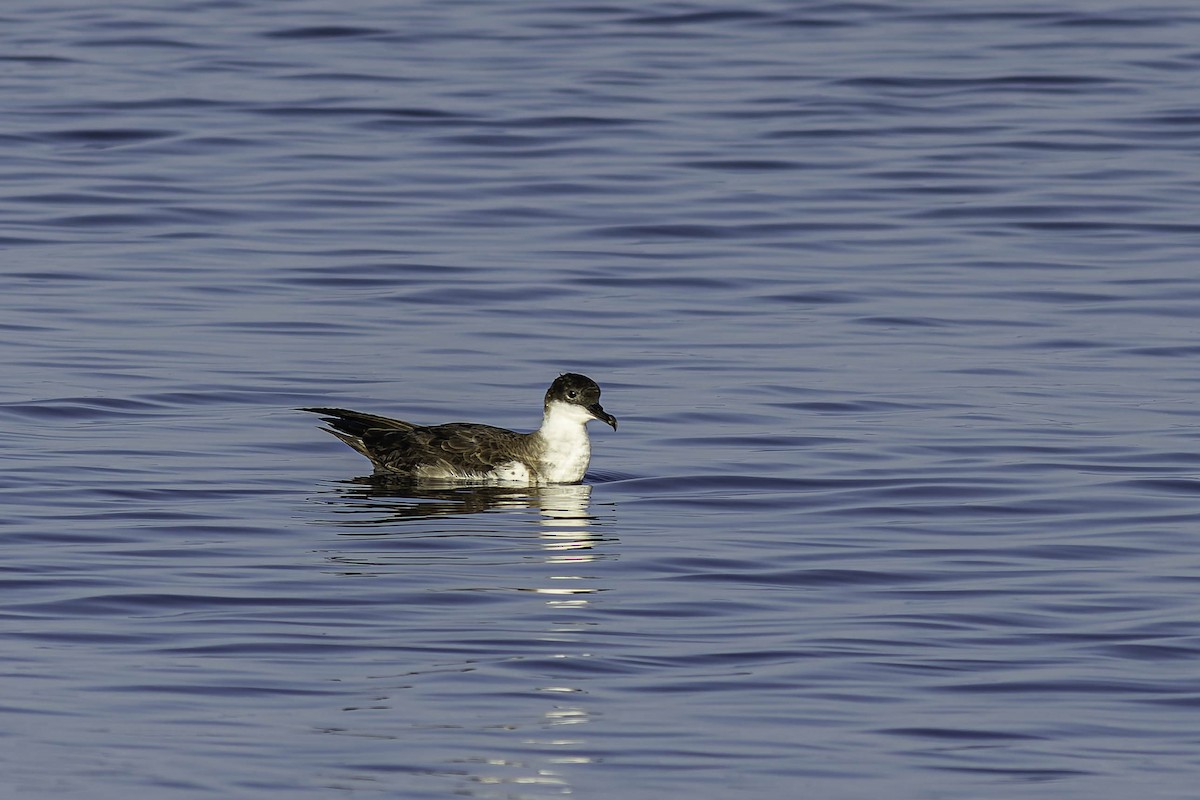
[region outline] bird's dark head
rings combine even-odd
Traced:
[[[597,383],[586,376],[575,373],[564,373],[555,379],[547,391],[545,397],[545,407],[548,413],[552,404],[557,403],[580,407],[592,418],[597,419],[608,424],[616,431],[618,422],[615,417],[605,411],[599,402],[601,391]]]

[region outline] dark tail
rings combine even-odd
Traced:
[[[410,430],[416,426],[408,422],[391,418],[344,409],[319,407],[307,407],[299,410],[323,415],[321,420],[326,423],[334,430],[353,437],[361,437],[367,430],[376,429]]]
[[[417,426],[404,421],[345,409],[316,407],[297,409],[323,415],[322,420],[330,426],[326,431],[340,439],[349,446],[375,463],[375,458],[363,442],[362,436],[371,430],[387,429],[392,430],[409,430]]]

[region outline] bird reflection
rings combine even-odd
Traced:
[[[469,693],[490,679],[502,686],[516,674],[522,702],[502,709],[488,727],[523,732],[513,745],[497,748],[466,747],[438,768],[463,780],[453,793],[470,797],[538,798],[572,793],[573,771],[596,761],[587,733],[593,714],[579,670],[595,658],[600,630],[593,605],[605,591],[599,562],[616,559],[612,514],[593,512],[590,485],[525,486],[400,484],[362,478],[335,485],[332,491],[316,498],[336,515],[337,545],[321,554],[345,577],[401,575],[407,592],[427,590],[440,599],[428,612],[439,620],[429,628],[415,622],[407,639],[419,644],[402,670],[381,680],[395,682],[398,688],[376,687],[369,704],[375,710],[403,705],[400,689],[442,680],[459,672],[470,677],[461,690]],[[533,602],[505,606],[505,622],[495,631],[471,613],[466,620],[442,599],[450,592],[514,593]],[[340,719],[335,728],[348,735],[369,735]],[[441,654],[430,663],[421,662],[426,652]],[[464,724],[455,717],[445,726],[448,731]],[[529,611],[526,622],[513,608]]]
[[[338,511],[358,515],[355,519],[338,521],[352,525],[387,525],[403,520],[469,515],[504,509],[528,509],[542,512],[545,525],[572,528],[587,524],[591,487],[585,484],[536,486],[468,485],[449,483],[401,483],[386,481],[373,477],[361,477],[336,486]]]
[[[357,544],[327,556],[334,563],[361,568],[430,564],[442,559],[481,556],[491,561],[504,550],[522,560],[529,557],[527,533],[536,532],[541,545],[541,561],[549,565],[572,566],[602,558],[594,550],[601,541],[602,521],[590,512],[591,485],[512,486],[382,482],[376,478],[358,478],[333,486],[333,493],[316,499],[332,509],[341,536],[388,545],[386,551],[367,552]],[[563,597],[597,591],[574,586],[579,576],[559,574],[551,586],[519,589]],[[503,547],[504,540],[516,546]]]

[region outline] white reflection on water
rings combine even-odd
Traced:
[[[539,492],[541,541],[546,553],[545,560],[547,564],[574,567],[597,560],[593,548],[598,535],[591,529],[594,519],[588,514],[592,486],[586,485],[544,487]],[[597,588],[581,585],[577,582],[589,580],[587,576],[572,572],[550,576],[552,580],[564,583],[535,589],[538,593],[552,596],[547,605],[558,608],[587,605],[588,599],[580,596],[595,593]]]
[[[597,560],[596,544],[598,537],[594,518],[590,513],[591,485],[546,487],[541,496],[541,538],[547,564],[563,568],[551,576],[556,585],[536,590],[546,596],[547,607],[570,614],[578,614],[590,605],[592,595],[602,590],[589,582],[595,579],[580,568]],[[538,690],[562,698],[542,713],[542,734],[526,738],[523,742],[534,751],[563,750],[564,754],[543,756],[543,765],[538,771],[539,778],[555,781],[561,794],[572,794],[572,788],[563,767],[593,763],[596,759],[586,752],[587,740],[581,737],[580,726],[592,721],[593,714],[582,704],[587,695],[583,687],[574,685],[543,686]],[[587,650],[588,636],[595,633],[594,624],[585,619],[568,618],[555,621],[551,633],[546,638],[559,642],[563,649],[556,656],[560,659],[586,659],[592,656]],[[583,651],[567,652],[567,645],[581,646]]]
[[[571,769],[597,761],[582,727],[595,719],[577,663],[593,660],[599,630],[592,604],[604,589],[591,565],[614,558],[609,520],[593,514],[591,485],[531,487],[436,485],[385,485],[363,480],[337,485],[334,491],[314,498],[330,513],[323,522],[336,529],[336,547],[322,555],[347,577],[399,576],[407,587],[444,597],[449,592],[480,592],[500,598],[518,595],[541,599],[537,606],[505,603],[491,612],[506,631],[523,631],[528,648],[463,657],[450,631],[463,629],[465,623],[454,604],[434,603],[424,612],[429,622],[430,642],[413,641],[417,662],[426,649],[439,654],[432,665],[415,663],[402,675],[404,689],[434,686],[439,697],[456,696],[444,683],[459,674],[476,690],[490,679],[507,692],[528,692],[531,700],[497,718],[488,715],[468,721],[453,703],[444,709],[443,729],[459,733],[446,747],[445,771],[434,770],[461,783],[454,793],[478,798],[546,798],[573,794]],[[389,707],[396,713],[392,730],[381,735],[405,739],[406,708],[415,698],[403,690],[384,702],[374,696],[372,708]],[[496,746],[494,733],[509,729],[522,735]],[[467,604],[472,629],[478,626],[478,606]],[[455,585],[447,585],[442,567],[453,571]],[[460,582],[468,573],[476,583],[467,587]],[[520,574],[520,586],[509,583]],[[514,673],[520,686],[511,686]]]

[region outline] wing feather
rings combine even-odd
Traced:
[[[330,427],[326,430],[369,459],[374,466],[376,474],[415,477],[459,477],[485,474],[515,461],[522,462],[531,473],[536,471],[537,454],[532,434],[523,434],[485,424],[469,423],[454,423],[424,427],[401,420],[338,408],[306,408],[302,410],[321,414]]]
[[[481,424],[458,423],[401,430],[368,430],[361,437],[365,450],[379,471],[398,474],[414,475],[418,472],[456,474],[485,473],[517,459],[533,469],[527,441],[529,435]]]

